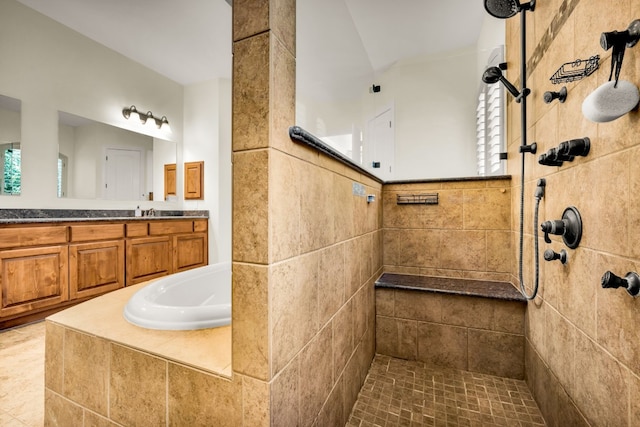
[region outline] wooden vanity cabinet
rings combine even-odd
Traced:
[[[0,329],[39,319],[60,309],[95,296],[130,285],[208,264],[208,219],[183,219],[169,220],[157,219],[129,221],[76,221],[42,224],[13,224],[0,226]]]
[[[124,224],[83,224],[83,225],[70,225],[69,266],[70,299],[75,299],[93,296],[121,288],[125,286],[124,261],[125,263]]]
[[[68,230],[66,226],[44,226],[36,227],[0,228],[0,319],[9,317],[13,317],[36,310],[42,310],[69,301],[68,273],[68,251],[67,246]]]
[[[133,285],[148,280],[171,274],[172,270],[172,253],[171,238],[168,236],[160,236],[158,237],[149,237],[128,239],[126,243],[126,281],[127,285]]]
[[[63,303],[69,300],[68,274],[68,251],[66,245],[58,245],[24,249],[12,249],[0,251],[0,318],[8,317],[43,309]]]
[[[134,284],[181,271],[203,266],[208,264],[208,243],[207,228],[208,220],[204,219],[194,220],[157,220],[149,221],[146,230],[138,225],[134,228],[127,227],[126,260],[126,279],[127,285]]]

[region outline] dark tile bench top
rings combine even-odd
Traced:
[[[480,297],[512,301],[526,302],[526,298],[511,284],[507,282],[496,282],[480,280],[451,278],[389,273],[383,273],[377,280],[374,285],[378,288],[382,288],[410,290],[458,295]]]

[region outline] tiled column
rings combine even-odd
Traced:
[[[233,371],[267,382],[271,380],[271,354],[269,345],[269,265],[272,261],[270,226],[270,201],[273,190],[269,185],[270,168],[275,148],[287,143],[289,126],[294,123],[295,99],[295,0],[235,0],[233,6],[233,272]]]

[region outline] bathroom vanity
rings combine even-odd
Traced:
[[[61,309],[107,292],[144,281],[208,264],[208,220],[206,216],[155,216],[151,217],[55,218],[34,218],[0,219],[0,329],[6,328],[39,319]]]

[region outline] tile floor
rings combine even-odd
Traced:
[[[545,423],[524,381],[515,380],[458,370],[427,366],[421,362],[402,360],[380,355],[376,355],[346,427],[428,426],[441,427],[458,426],[502,426],[515,427],[544,426]]]
[[[395,426],[443,426],[481,426],[536,427],[545,426],[544,421],[524,381],[515,380],[451,369],[430,367],[420,362],[402,360],[380,355],[376,356],[346,427]],[[39,427],[43,426],[44,400],[44,321],[0,332],[0,427]]]
[[[44,371],[45,325],[43,321],[7,330],[0,331],[0,427],[39,427],[43,426],[44,410]]]

